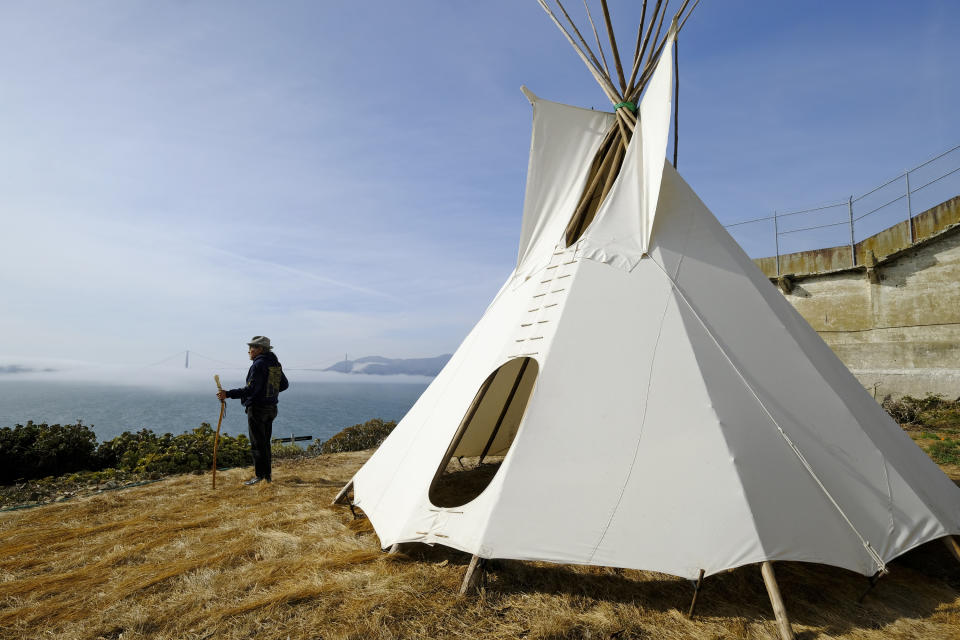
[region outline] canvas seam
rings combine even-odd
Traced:
[[[658,351],[665,319],[670,303],[671,297],[668,292],[665,296],[665,301],[658,328],[657,336],[654,346],[653,354],[651,358],[645,395],[643,412],[633,458],[618,496],[617,500],[612,509],[606,525],[591,553],[587,562],[592,563],[593,559],[606,536],[618,511],[637,461],[645,427],[653,376],[653,371]]]
[[[784,297],[778,294],[773,298],[784,305],[771,305],[780,324],[786,331],[790,340],[806,356],[807,350],[794,335],[795,330],[816,337],[816,342],[823,344],[822,338],[799,313],[795,307],[786,301]],[[809,362],[816,372],[826,380],[827,373],[838,374],[852,380],[859,387],[859,383],[849,368],[845,366],[832,350],[827,347],[821,351],[826,358],[821,357],[813,358],[807,356]],[[893,509],[892,487],[889,476],[891,470],[902,478],[903,475],[898,467],[886,454],[871,430],[861,429],[862,434],[881,458],[881,468],[888,487],[887,495],[889,503],[888,508]],[[956,520],[944,515],[939,508],[939,504],[924,490],[924,486],[909,484],[910,490],[929,512],[941,523]],[[741,257],[736,258],[742,267],[746,269],[751,281],[759,288],[762,294],[768,284],[765,278],[739,246],[735,244]],[[851,398],[843,394],[837,394],[836,398],[842,403],[848,415],[859,423],[858,411]],[[882,418],[893,422],[881,409]],[[897,555],[901,555],[906,550],[901,550]],[[721,229],[719,222],[713,221]],[[895,430],[902,434],[898,426]],[[889,548],[885,541],[884,548]]]
[[[817,337],[817,341],[823,343],[822,338],[800,314],[792,304],[787,303],[781,307],[783,315],[774,307],[774,312],[780,324],[786,331],[793,344],[806,356],[807,352],[794,334],[794,330],[810,333]],[[860,383],[849,369],[828,346],[823,352],[828,359],[807,357],[810,364],[819,375],[826,379],[826,371],[853,379],[859,388]],[[892,487],[889,476],[890,466],[901,477],[903,477],[896,465],[892,465],[884,450],[869,429],[861,429],[861,432],[880,457],[882,470],[887,487],[888,508],[893,520],[893,504]],[[930,498],[923,490],[922,486],[911,485],[910,490],[929,512],[942,523],[945,519],[939,509],[936,501]],[[856,422],[860,422],[857,411],[850,398],[843,394],[837,394],[836,398],[841,402],[845,410]],[[766,286],[765,277],[761,275],[762,280],[753,282],[759,287]],[[744,261],[754,266],[747,256],[743,253]],[[759,274],[759,270],[753,268],[750,272]],[[779,300],[787,301],[782,296],[776,295]]]
[[[891,539],[894,537],[896,529],[896,521],[894,513],[894,501],[892,493],[892,486],[890,480],[886,456],[878,449],[884,474],[884,477],[887,489],[888,505],[888,511],[890,519],[890,533]]]
[[[788,446],[792,449],[804,468],[858,539],[880,572],[886,573],[886,564],[872,545],[859,531],[821,480],[800,450],[769,410],[756,391],[730,357],[700,315],[686,297],[677,283],[672,280],[667,272],[657,262],[653,261],[670,281],[673,288],[693,314],[735,372],[749,391],[768,418],[775,426]]]
[[[690,237],[696,228],[697,225],[692,214],[688,214],[688,223],[685,229],[683,236],[682,248],[680,253],[680,257],[674,270],[674,275],[672,279],[668,276],[671,281],[671,286],[676,287],[676,282],[679,278],[683,263],[687,255],[686,247],[688,246]],[[714,414],[720,426],[720,435],[726,446],[729,455],[733,456],[730,442],[722,427],[722,422],[714,410]],[[749,510],[754,530],[757,536],[758,543],[764,548],[763,542],[759,533],[759,526],[751,510]],[[749,503],[749,499],[746,494],[746,490],[741,480],[740,484],[740,495],[745,503]],[[656,259],[653,260],[666,275],[666,269]],[[736,469],[736,465],[734,462],[734,471],[740,478],[740,473]]]

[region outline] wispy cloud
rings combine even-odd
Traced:
[[[354,292],[389,300],[398,303],[404,302],[399,298],[387,293],[337,280],[296,268],[273,262],[243,255],[208,245],[203,249],[210,252],[229,257],[234,260],[259,268],[266,268],[273,271],[321,283]]]
[[[351,354],[432,355],[453,350],[495,294],[515,259],[529,143],[530,108],[517,89],[524,82],[546,98],[607,109],[602,93],[536,5],[500,0],[484,3],[294,3],[276,7],[254,2],[139,4],[104,1],[4,4],[0,9],[0,84],[4,89],[0,134],[0,211],[6,244],[0,255],[0,289],[5,292],[0,334],[15,337],[12,355],[138,364],[191,347],[226,362],[242,354],[244,340],[255,333],[271,335],[292,362],[320,364]],[[960,20],[957,4],[925,0],[908,5],[832,5],[829,16],[781,3],[701,3],[681,42],[680,171],[721,218],[727,222],[826,199],[922,159],[946,141],[960,139],[960,125],[951,110],[960,90],[951,75],[960,61],[944,27]],[[637,6],[622,2],[615,15],[636,19]]]

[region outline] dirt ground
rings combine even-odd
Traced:
[[[184,475],[141,486],[0,515],[0,639],[227,639],[506,638],[648,638],[714,640],[724,638],[777,638],[776,626],[758,566],[748,566],[705,579],[694,620],[685,617],[694,591],[688,581],[652,572],[508,561],[492,561],[476,595],[457,596],[469,556],[446,548],[417,546],[398,556],[383,553],[367,519],[354,519],[348,507],[329,507],[331,499],[371,452],[357,452],[278,463],[274,483],[243,487],[248,470],[236,469],[218,474],[218,490],[211,490],[209,476]],[[868,585],[865,577],[822,565],[777,562],[777,576],[798,638],[901,639],[960,639],[960,565],[938,541],[903,556],[861,603],[857,601]],[[955,481],[960,480],[960,467],[943,467]]]

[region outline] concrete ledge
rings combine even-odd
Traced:
[[[957,399],[960,395],[960,369],[852,369],[851,371],[861,383],[878,401],[889,395],[896,397],[907,395],[921,398],[929,394],[938,394],[949,400]]]
[[[960,195],[912,217],[909,226],[906,220],[869,237],[854,245],[856,264],[851,264],[851,254],[849,245],[845,245],[780,255],[780,276],[788,275],[794,279],[817,275],[840,273],[857,270],[865,272],[868,266],[881,265],[908,250],[913,249],[948,232],[954,232],[960,225]],[[753,260],[766,276],[776,283],[777,279],[777,259],[775,255]],[[910,243],[910,224],[914,228],[914,242]]]

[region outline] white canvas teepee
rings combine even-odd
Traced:
[[[589,179],[590,163],[615,119],[613,115],[547,102],[525,91],[533,106],[533,133],[517,267],[448,364],[398,426],[352,480],[354,503],[367,514],[384,547],[409,542],[446,545],[482,557],[648,569],[693,579],[750,563],[785,560],[825,563],[873,576],[890,560],[923,542],[960,532],[960,491],[882,410],[806,322],[770,284],[665,158],[671,110],[671,35],[640,105],[638,122],[615,182],[582,235],[569,247],[564,231]],[[437,499],[436,486],[451,458],[500,455],[503,461],[484,490],[464,504]]]

